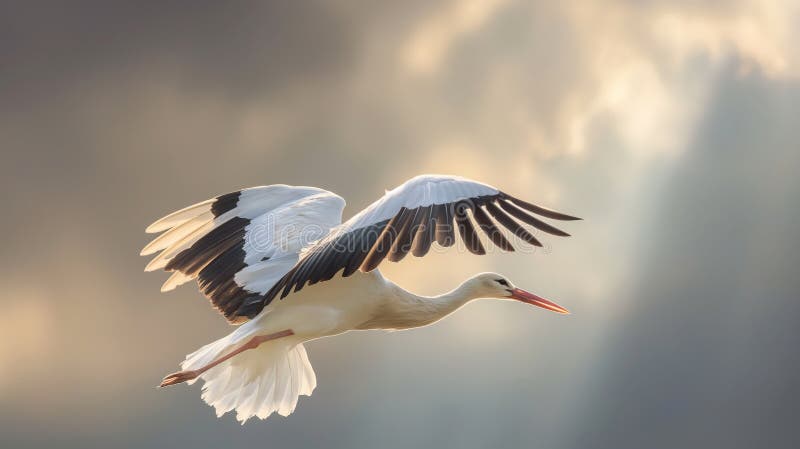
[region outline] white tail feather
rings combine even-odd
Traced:
[[[236,419],[244,424],[249,418],[256,416],[261,419],[265,419],[274,412],[286,417],[294,411],[300,395],[310,396],[316,386],[316,378],[303,345],[289,339],[280,339],[263,343],[258,347],[241,353],[202,374],[199,378],[204,381],[202,399],[214,408],[218,417],[232,410],[237,412]],[[228,336],[204,346],[188,356],[181,366],[185,370],[196,369],[229,352],[247,341],[252,335],[243,328],[239,328]]]

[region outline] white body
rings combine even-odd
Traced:
[[[203,399],[216,410],[218,417],[231,410],[237,410],[237,419],[243,423],[253,415],[263,419],[275,411],[284,416],[293,413],[300,395],[310,396],[316,385],[316,378],[303,346],[304,342],[353,330],[382,329],[405,329],[427,325],[437,321],[471,300],[484,295],[495,295],[490,286],[483,288],[482,278],[473,278],[451,292],[437,297],[425,297],[412,294],[383,277],[377,269],[369,273],[358,272],[348,278],[336,277],[327,282],[306,287],[284,299],[275,301],[256,317],[242,325],[229,335],[189,355],[181,365],[183,370],[194,370],[233,350],[255,336],[273,334],[290,328],[295,335],[261,344],[258,348],[244,352],[203,373],[199,378],[204,380]],[[493,278],[498,275],[484,275]]]

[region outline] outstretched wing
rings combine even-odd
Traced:
[[[258,301],[249,300],[241,310],[248,315],[255,315],[277,296],[282,298],[306,285],[328,280],[341,270],[346,278],[357,270],[368,272],[374,269],[385,259],[395,262],[402,260],[409,252],[418,257],[426,255],[434,241],[445,248],[456,243],[456,231],[468,250],[475,254],[484,254],[485,250],[478,233],[485,233],[493,244],[506,251],[514,250],[497,223],[530,245],[541,246],[539,240],[518,221],[525,223],[541,231],[558,236],[570,235],[539,219],[535,215],[556,220],[577,220],[578,218],[557,212],[517,199],[489,185],[459,177],[438,175],[425,175],[414,178],[386,193],[383,197],[337,228],[322,240],[304,249],[300,261]]]
[[[145,230],[149,233],[164,232],[142,249],[141,255],[160,253],[146,266],[145,271],[163,269],[174,273],[162,286],[162,291],[167,291],[193,279],[197,280],[200,289],[230,322],[239,323],[253,316],[241,313],[241,307],[249,301],[259,299],[297,263],[302,248],[328,234],[331,228],[341,224],[341,214],[345,204],[342,198],[323,189],[282,185],[272,185],[244,189],[201,202],[171,214],[155,222]]]

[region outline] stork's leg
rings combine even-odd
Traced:
[[[246,343],[228,354],[221,357],[198,369],[194,370],[181,371],[167,375],[162,381],[159,387],[163,387],[173,385],[194,379],[206,371],[238,354],[247,350],[256,348],[262,343],[272,340],[288,336],[294,335],[294,332],[290,329],[275,333],[261,336],[256,336],[252,338]]]

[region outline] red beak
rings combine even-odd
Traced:
[[[511,290],[511,298],[558,313],[563,314],[571,314],[568,310],[561,306],[553,302],[526,291],[518,288]]]

